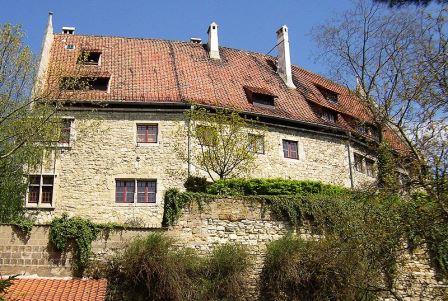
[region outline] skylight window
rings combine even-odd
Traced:
[[[274,107],[275,105],[275,100],[276,96],[264,89],[252,87],[247,87],[247,85],[244,89],[249,102],[255,105],[259,105],[263,106]]]
[[[108,89],[110,77],[63,77],[60,83],[60,89],[68,91],[68,90],[81,91],[107,91]]]
[[[331,102],[333,103],[337,103],[338,101],[338,95],[337,93],[325,88],[320,86],[316,86],[319,91],[326,100]]]
[[[321,118],[326,121],[329,122],[335,123],[337,120],[337,114],[336,112],[324,109],[322,109],[321,114]]]
[[[86,65],[99,65],[100,63],[101,56],[101,52],[97,51],[88,51],[84,50],[84,52],[83,50],[78,58],[78,63]]]

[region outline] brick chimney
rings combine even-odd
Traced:
[[[275,32],[277,33],[278,60],[277,58],[277,72],[283,80],[288,88],[292,89],[296,88],[292,80],[291,63],[289,43],[288,30],[287,26],[285,25]]]
[[[214,22],[212,22],[209,27],[207,32],[208,34],[208,41],[207,46],[209,53],[210,58],[215,59],[220,59],[219,49],[218,36],[218,25]]]

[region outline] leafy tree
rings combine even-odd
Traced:
[[[61,121],[58,115],[61,103],[53,100],[58,98],[59,89],[32,89],[44,79],[36,77],[36,61],[30,50],[23,42],[24,33],[19,25],[2,24],[0,28],[0,222],[8,222],[20,215],[23,201],[23,197],[26,190],[26,173],[38,166],[60,138]]]
[[[410,4],[421,5],[425,6],[431,3],[431,2],[444,3],[448,3],[448,1],[446,0],[374,0],[377,2],[381,3],[385,3],[392,7],[395,6],[409,5]]]
[[[202,108],[197,108],[186,113],[189,124],[189,135],[192,140],[192,145],[190,156],[180,153],[180,155],[185,161],[189,162],[198,169],[206,173],[213,181],[246,174],[254,168],[255,155],[251,148],[248,133],[255,133],[263,139],[263,130],[258,127],[252,122],[248,121],[237,112],[222,109],[218,109],[214,112],[210,112]]]

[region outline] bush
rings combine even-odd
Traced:
[[[142,238],[134,239],[121,254],[117,255],[107,264],[106,275],[109,283],[108,287],[110,300],[162,300],[166,301],[195,300],[242,300],[246,290],[245,283],[243,276],[248,266],[248,254],[242,247],[226,245],[219,247],[208,257],[201,257],[189,249],[177,249],[171,239],[159,233],[154,233]]]
[[[207,261],[206,273],[202,278],[202,288],[203,292],[200,300],[241,300],[246,293],[246,281],[245,272],[250,264],[249,259],[249,255],[244,247],[237,245],[223,244],[225,245],[218,246],[211,254]]]
[[[238,196],[269,195],[292,195],[315,194],[320,193],[325,194],[338,195],[347,191],[347,189],[334,185],[324,184],[318,181],[305,181],[278,179],[226,179],[222,180],[219,180],[209,185],[206,190],[207,193],[215,195]]]
[[[210,184],[205,177],[201,177],[189,176],[184,184],[184,188],[185,187],[187,191],[192,192],[206,192],[207,186],[211,185]]]
[[[262,295],[264,300],[371,300],[375,299],[375,294],[369,291],[370,285],[375,288],[375,282],[371,283],[372,279],[377,281],[380,275],[370,270],[364,257],[355,249],[345,249],[336,241],[325,238],[314,241],[307,241],[289,236],[269,244],[262,273]]]

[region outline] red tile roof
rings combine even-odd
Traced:
[[[111,76],[108,92],[101,91],[63,92],[58,98],[74,100],[164,103],[163,102],[191,103],[231,108],[246,112],[317,124],[328,125],[346,130],[354,130],[347,121],[351,117],[366,121],[370,120],[368,112],[363,105],[350,90],[320,76],[296,66],[292,66],[293,80],[298,89],[289,89],[275,71],[276,58],[268,55],[220,47],[220,60],[210,59],[204,45],[195,43],[149,39],[56,34],[51,50],[50,67],[50,79],[59,77],[63,74],[73,74],[95,76]],[[274,109],[254,105],[248,101],[244,87],[259,91],[269,91],[270,95],[276,96]],[[76,63],[82,49],[89,50],[94,49],[102,52],[100,65],[81,65]],[[313,105],[318,105],[338,112],[342,115],[337,124],[328,123],[321,119],[313,109]],[[333,103],[325,99],[316,87],[316,84],[339,94],[337,103]],[[48,80],[48,86],[59,85],[57,80]],[[68,44],[75,45],[75,50],[64,49]],[[399,139],[394,144],[400,144]]]
[[[103,279],[98,280],[88,279],[57,279],[35,278],[32,279],[24,278],[13,280],[13,285],[9,287],[4,297],[8,300],[31,301],[104,301],[106,296],[107,281]]]

